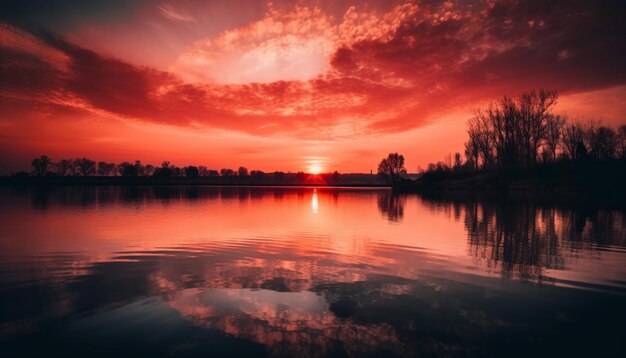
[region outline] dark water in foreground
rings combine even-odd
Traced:
[[[626,336],[626,214],[620,211],[577,207],[550,207],[507,202],[437,202],[414,196],[392,196],[388,190],[311,188],[86,187],[43,190],[0,188],[0,356],[219,356],[412,356],[503,356],[624,355]]]

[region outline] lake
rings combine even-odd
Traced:
[[[145,187],[110,187],[0,188],[0,356],[198,356],[530,356],[623,356],[626,344],[626,212],[588,204],[553,205],[522,201],[460,199],[456,200],[427,199],[416,195],[395,195],[386,189],[345,188]]]

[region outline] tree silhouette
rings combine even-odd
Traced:
[[[42,155],[38,158],[36,158],[31,161],[31,164],[33,168],[36,175],[43,176],[47,174],[50,166],[51,164],[51,160],[48,156],[44,155]]]
[[[197,178],[199,176],[199,172],[198,167],[194,166],[188,166],[184,168],[185,173],[185,177],[193,178]]]
[[[234,170],[227,168],[222,168],[220,171],[220,175],[226,177],[234,176],[235,173]]]
[[[495,163],[505,167],[529,166],[537,162],[539,150],[547,137],[549,127],[553,126],[558,127],[559,123],[550,123],[554,121],[561,121],[560,117],[555,117],[551,112],[558,97],[556,91],[543,90],[526,92],[516,97],[503,97],[500,101],[490,104],[486,110],[479,109],[474,112],[474,116],[468,123],[469,140],[466,144],[466,151],[472,158],[478,160],[478,155],[482,156],[483,166],[488,167]]]
[[[124,177],[134,177],[138,176],[137,167],[137,166],[129,162],[123,162],[118,165],[120,175]]]
[[[85,157],[82,158],[78,158],[74,160],[74,163],[77,170],[78,174],[85,177],[86,176],[91,176],[95,175],[96,171],[96,162]]]
[[[382,159],[378,166],[378,174],[384,176],[387,180],[390,185],[395,185],[400,182],[402,174],[406,174],[406,170],[404,166],[404,156],[397,153],[390,153],[386,158]]]
[[[144,169],[145,175],[148,176],[153,176],[155,171],[155,169],[154,165],[150,164],[147,164]]]
[[[618,139],[619,157],[623,159],[626,159],[626,123],[625,125],[621,125],[618,130]]]
[[[108,176],[114,172],[115,168],[115,164],[113,163],[108,163],[103,161],[99,161],[97,167],[97,174],[101,176]]]
[[[56,162],[57,174],[61,176],[74,175],[74,167],[73,160],[62,159],[57,164]]]
[[[557,115],[551,120],[547,122],[545,137],[546,151],[548,153],[550,160],[555,161],[557,157],[557,150],[562,141],[563,131],[564,126],[565,128],[566,119],[562,117]]]
[[[243,177],[247,177],[248,175],[248,169],[245,167],[242,166],[238,168],[238,176]]]
[[[589,151],[589,155],[593,158],[598,159],[610,159],[614,157],[618,144],[618,138],[616,133],[610,128],[600,125],[599,122],[592,121],[588,123],[584,133],[585,143]]]
[[[263,177],[265,173],[263,171],[259,170],[252,170],[250,173],[251,176],[257,178]]]
[[[583,128],[581,124],[577,122],[565,126],[562,138],[562,143],[564,152],[568,158],[573,160],[579,158],[577,151],[580,147],[580,143],[584,149],[583,141],[585,136]]]

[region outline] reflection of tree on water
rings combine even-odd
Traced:
[[[480,260],[485,260],[488,267],[500,270],[504,277],[519,276],[523,278],[533,278],[542,279],[543,270],[547,268],[562,268],[564,261],[559,250],[558,239],[555,230],[555,216],[553,211],[542,211],[526,206],[500,206],[482,205],[476,204],[467,206],[465,224],[468,231],[469,247],[470,253]]]
[[[626,216],[620,211],[585,208],[565,208],[543,207],[533,203],[461,201],[453,202],[431,202],[432,207],[454,215],[455,219],[462,219],[467,230],[470,255],[476,257],[479,263],[499,272],[506,278],[516,277],[526,279],[543,281],[546,269],[563,269],[568,258],[582,255],[600,255],[598,251],[593,249],[597,245],[607,245],[626,246]]]
[[[400,195],[395,194],[390,191],[385,191],[378,196],[378,208],[382,215],[387,218],[391,222],[398,222],[402,221],[404,214],[404,206],[406,198]]]

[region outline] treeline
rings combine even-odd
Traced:
[[[185,177],[189,178],[208,177],[233,177],[262,178],[268,175],[278,179],[285,177],[286,173],[281,171],[277,171],[267,174],[261,170],[249,170],[242,166],[236,170],[228,168],[223,168],[219,170],[210,169],[205,166],[189,166],[179,167],[167,161],[162,162],[159,167],[149,164],[144,164],[137,160],[133,162],[112,163],[103,161],[97,162],[88,158],[64,159],[54,162],[49,156],[43,155],[31,161],[32,172],[23,172],[14,174],[14,176],[30,176],[28,175],[55,177],[93,177],[97,176],[104,177],[116,176],[123,177],[145,177],[166,178]],[[295,174],[298,179],[305,179],[309,174],[301,172]],[[337,177],[339,173],[320,174],[324,176]]]
[[[591,120],[584,123],[579,121],[569,121],[566,117],[553,113],[558,97],[557,91],[543,90],[526,92],[516,97],[505,97],[483,109],[477,109],[468,123],[468,140],[465,144],[465,158],[459,153],[449,154],[442,162],[430,163],[424,172],[429,173],[498,168],[514,169],[531,167],[538,164],[584,160],[597,160],[626,159],[626,125],[621,125],[617,130],[603,125],[599,121]]]

